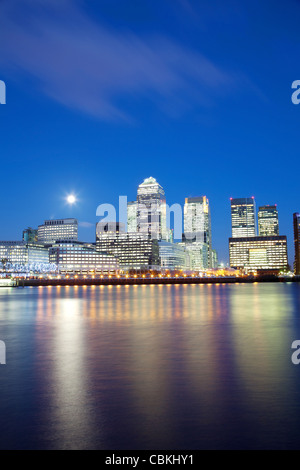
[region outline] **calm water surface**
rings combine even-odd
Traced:
[[[0,288],[0,339],[7,343],[7,366],[0,366],[0,449],[181,449],[300,448],[300,367],[291,363],[291,342],[300,338],[300,284],[221,285],[127,286],[53,287],[14,289]]]

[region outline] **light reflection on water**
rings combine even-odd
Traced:
[[[296,284],[219,285],[188,285],[53,287],[0,290],[0,339],[7,343],[7,366],[0,366],[0,448],[192,449],[225,448],[298,448],[300,436],[300,368],[291,363],[291,342],[300,338],[300,286]]]

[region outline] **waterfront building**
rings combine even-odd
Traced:
[[[22,239],[25,243],[36,243],[38,240],[38,229],[34,229],[30,227],[26,228],[28,229],[23,230]]]
[[[119,267],[119,263],[117,259],[111,255],[97,251],[95,245],[76,241],[64,241],[58,241],[49,248],[49,257],[50,263],[56,264],[59,272],[63,274],[92,275],[112,273],[118,271]]]
[[[137,230],[139,233],[147,235],[153,239],[162,240],[160,239],[166,240],[168,236],[166,220],[166,204],[165,193],[162,187],[153,177],[148,177],[138,186],[137,197]]]
[[[257,235],[256,214],[256,208],[255,201],[254,197],[250,198],[231,198],[231,211],[232,233],[232,238],[250,237],[254,237]]]
[[[230,238],[229,241],[230,267],[237,269],[243,269],[246,273],[255,272],[277,273],[288,268],[287,241],[286,236],[272,236],[268,237],[264,237],[254,237]]]
[[[296,275],[300,275],[300,214],[298,213],[294,213],[293,216],[294,236],[295,257],[294,266],[294,272]]]
[[[190,260],[190,269],[194,271],[201,271],[209,269],[209,259],[208,248],[207,244],[200,241],[194,240],[185,239],[185,235],[183,233],[183,241],[178,244],[184,247],[189,254]]]
[[[78,221],[73,218],[65,218],[67,219],[47,220],[43,224],[38,226],[38,242],[46,244],[50,244],[54,243],[59,240],[75,241],[78,240]]]
[[[214,248],[212,251],[212,266],[210,266],[214,269],[217,269],[218,267],[218,255],[216,250]]]
[[[195,254],[197,261],[196,260],[197,269],[206,269],[212,267],[212,248],[211,225],[211,217],[208,197],[204,196],[202,197],[190,197],[185,199],[184,212],[184,232],[183,241],[189,249],[191,249]],[[194,246],[187,246],[191,244]],[[200,257],[202,260],[200,263]]]
[[[41,244],[35,243],[30,244],[23,241],[0,241],[0,262],[3,264],[21,265],[25,266],[29,264],[38,264],[40,263],[45,264],[49,263],[49,253],[48,248]]]
[[[129,232],[125,232],[124,224],[116,223],[99,222],[96,227],[96,249],[99,251],[104,252],[113,256],[119,260],[120,267],[124,269],[144,270],[153,269],[158,269],[160,264],[158,240],[150,238],[147,233]]]
[[[131,201],[127,203],[127,232],[137,232],[137,201]]]
[[[166,269],[173,270],[187,270],[191,269],[191,257],[188,251],[184,245],[180,243],[173,243],[162,240],[158,242],[159,246],[159,251],[160,263],[161,267]]]
[[[266,205],[259,207],[258,215],[258,224],[259,236],[279,236],[279,229],[278,214],[277,205]]]

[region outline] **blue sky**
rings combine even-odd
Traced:
[[[150,175],[155,177],[165,189],[168,204],[183,203],[186,196],[206,195],[211,203],[213,244],[218,251],[220,260],[228,260],[228,238],[230,234],[230,198],[255,196],[257,205],[278,203],[280,232],[288,236],[290,250],[289,261],[293,262],[292,235],[292,213],[300,210],[299,189],[299,149],[300,107],[291,103],[291,83],[300,78],[300,2],[294,0],[278,1],[144,0],[101,0],[97,2],[78,0],[3,0],[0,4],[0,77],[7,85],[7,105],[0,105],[1,167],[2,197],[0,203],[1,220],[0,239],[20,239],[24,228],[42,223],[44,219],[75,216],[80,220],[80,239],[93,241],[97,206],[102,203],[117,204],[119,195],[127,195],[129,200],[135,199],[138,184]],[[65,203],[65,196],[71,192],[77,193],[78,203],[70,209]]]

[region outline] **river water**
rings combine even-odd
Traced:
[[[4,288],[0,289],[0,339],[6,343],[6,365],[0,365],[0,449],[239,449],[271,449],[300,448],[300,367],[291,362],[291,343],[300,337],[300,283],[258,283],[237,285],[179,285]]]

